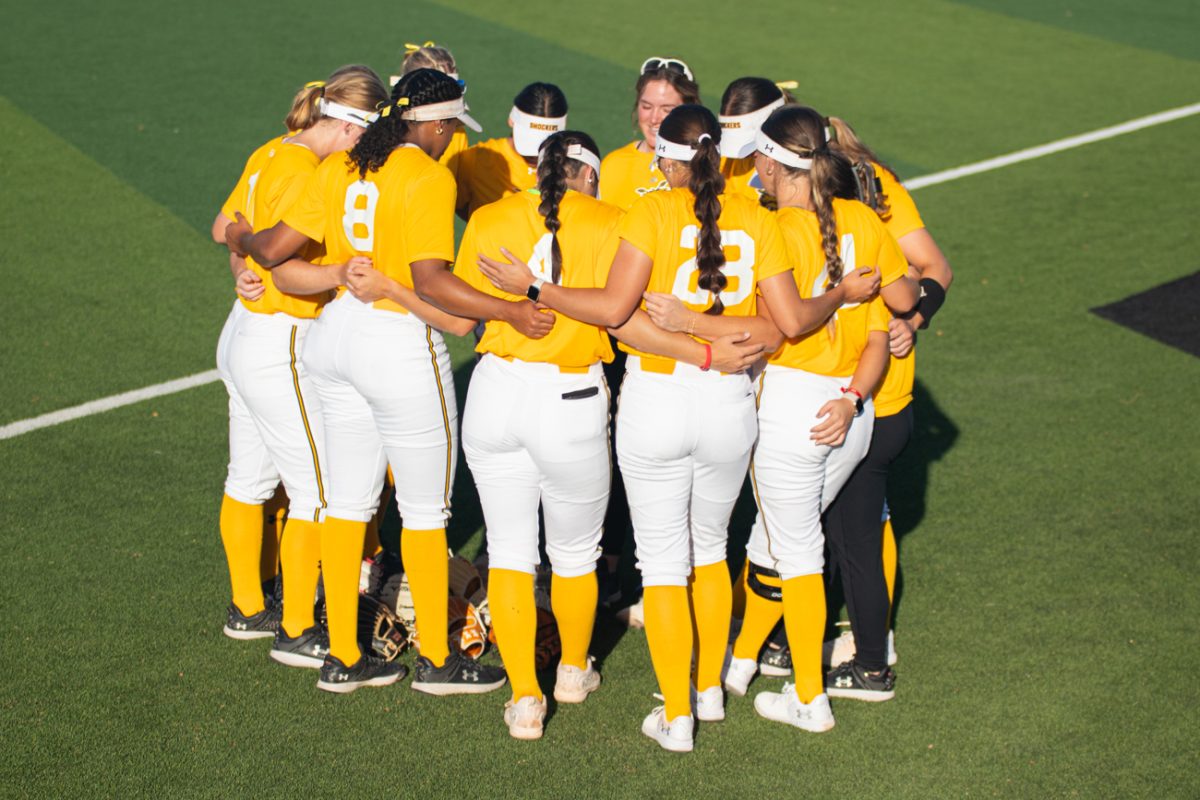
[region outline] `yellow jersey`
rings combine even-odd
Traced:
[[[237,213],[241,213],[254,224],[250,218],[253,193],[262,169],[273,156],[286,135],[281,135],[270,140],[254,151],[249,158],[238,181],[221,208],[221,214],[232,221]]]
[[[698,287],[699,273],[695,260],[700,224],[694,212],[695,196],[685,188],[653,192],[637,201],[621,222],[620,237],[650,257],[654,263],[646,291],[674,294],[691,310],[703,312],[712,306],[714,299],[710,291]],[[790,267],[776,220],[770,212],[743,196],[722,195],[718,222],[726,262],[721,269],[728,283],[720,294],[726,316],[754,316],[757,310],[757,285],[760,281],[788,271]],[[644,368],[669,373],[674,371],[674,360],[639,351],[621,343],[620,349],[641,357]]]
[[[438,161],[450,170],[457,180],[461,154],[468,149],[469,144],[465,126],[460,121],[456,126],[449,145]]]
[[[538,210],[541,198],[535,191],[525,191],[480,208],[471,218],[465,230],[454,271],[465,282],[484,293],[507,300],[521,300],[496,288],[478,269],[477,259],[480,254],[503,260],[501,246],[528,263],[535,276],[552,282],[551,237]],[[618,229],[623,212],[608,204],[569,189],[559,204],[560,229],[558,239],[562,257],[559,284],[571,288],[603,288],[619,242]],[[611,362],[613,355],[607,331],[559,313],[551,333],[540,339],[529,339],[505,322],[489,320],[475,351],[529,362],[552,363],[568,370],[587,367],[599,361]]]
[[[514,148],[508,137],[491,139],[468,147],[458,155],[456,176],[458,195],[458,208],[467,207],[468,217],[481,207],[509,195],[537,187],[536,167],[529,164]]]
[[[656,167],[654,154],[642,152],[635,141],[608,154],[601,163],[599,194],[600,199],[625,211],[629,210],[637,199],[652,192],[669,190],[670,186],[662,172]]]
[[[369,172],[363,178],[345,153],[335,153],[323,161],[308,182],[298,201],[282,216],[287,226],[326,246],[325,263],[342,263],[356,255],[371,256],[375,268],[406,287],[413,288],[410,263],[427,259],[454,261],[455,182],[447,169],[414,145],[403,145],[395,149],[377,172]],[[402,305],[385,298],[373,303],[377,308],[407,313]]]
[[[762,189],[751,186],[751,181],[758,177],[755,166],[755,159],[753,155],[741,159],[721,158],[721,172],[726,181],[725,193],[730,194],[739,194],[744,195],[757,202],[762,194]]]
[[[911,402],[915,376],[915,348],[903,358],[890,357],[888,367],[875,395],[876,417],[886,417],[900,412]],[[873,164],[889,206],[889,214],[882,219],[896,241],[907,234],[925,227],[914,202],[906,188],[887,171],[878,165]]]
[[[822,375],[840,377],[853,376],[871,331],[886,331],[889,315],[882,298],[877,296],[867,303],[844,305],[835,312],[832,325],[826,324],[798,338],[787,340],[770,358],[769,363]],[[845,274],[861,266],[879,266],[882,285],[888,285],[906,274],[907,264],[899,247],[873,209],[858,201],[835,198],[833,204],[839,247]],[[778,219],[801,297],[810,298],[821,295],[828,281],[822,239],[816,212],[790,207],[778,211]]]

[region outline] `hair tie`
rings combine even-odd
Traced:
[[[697,139],[697,146],[703,141],[707,139],[708,140],[712,139],[711,135],[706,132],[701,134]]]
[[[321,80],[311,81],[305,84],[304,87],[305,89],[316,88],[322,88],[326,86],[326,82]]]
[[[424,48],[436,46],[434,41],[430,40],[425,42],[423,45],[419,45],[411,43],[406,43],[404,44],[406,55],[411,54]]]
[[[837,131],[836,127],[830,124],[829,120],[826,120],[825,131],[826,142],[837,142]]]
[[[399,98],[395,101],[394,105],[398,107],[405,107],[409,106],[410,102],[409,97],[405,96]]]
[[[787,80],[775,82],[776,87],[782,90],[793,90],[798,89],[799,83],[794,80]]]

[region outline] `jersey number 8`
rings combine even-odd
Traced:
[[[379,198],[379,188],[373,183],[359,179],[347,187],[344,205],[344,214],[342,219],[343,229],[352,247],[359,252],[369,252],[373,250],[374,227],[375,213]]]

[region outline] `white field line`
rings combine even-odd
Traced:
[[[915,178],[903,183],[910,191],[1009,166],[1180,119],[1200,113],[1200,102],[1135,119],[1116,125],[967,165]],[[219,377],[216,369],[104,398],[77,406],[8,424],[0,428],[0,440],[12,438],[33,431],[151,399],[179,392],[218,381]]]
[[[972,175],[998,169],[1026,161],[1166,123],[1200,113],[1200,103],[1161,112],[1090,132],[967,165],[915,178],[904,182],[905,187],[912,190],[948,182]]]
[[[73,420],[104,412],[150,399],[180,392],[192,388],[208,384],[220,380],[216,369],[204,372],[104,398],[68,408],[8,424],[0,428],[0,439],[9,439],[42,428],[49,427]]]

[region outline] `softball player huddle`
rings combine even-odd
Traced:
[[[842,120],[825,118],[765,78],[740,78],[726,89],[719,118],[702,106],[692,70],[678,58],[647,58],[636,81],[633,120],[642,137],[604,157],[590,135],[568,127],[568,99],[554,83],[530,83],[513,99],[509,134],[468,145],[465,128],[477,132],[451,52],[431,42],[406,46],[405,65],[389,90],[367,67],[346,67],[298,92],[284,134],[256,150],[214,224],[213,238],[228,244],[238,297],[218,344],[218,362],[230,396],[230,466],[219,520],[233,589],[224,632],[237,639],[272,638],[271,657],[286,665],[318,669],[317,687],[337,693],[396,683],[408,669],[378,652],[379,629],[364,637],[359,584],[367,532],[390,474],[401,521],[400,554],[419,647],[412,688],[435,695],[488,692],[511,684],[502,719],[516,739],[541,738],[548,709],[537,676],[545,588],[561,645],[553,692],[558,703],[582,703],[602,685],[590,648],[598,601],[597,567],[611,498],[626,497],[644,595],[639,608],[663,705],[650,711],[640,730],[667,751],[690,752],[699,723],[724,720],[726,693],[746,695],[770,632],[783,620],[795,681],[754,698],[760,716],[818,733],[835,725],[829,696],[881,700],[895,692],[887,645],[895,557],[885,513],[886,472],[911,431],[912,331],[936,313],[952,275],[902,186]],[[504,668],[483,664],[454,647],[446,534],[459,446],[458,406],[444,333],[462,336],[475,329],[479,340],[461,425],[461,443],[479,494],[487,536],[486,612]],[[289,502],[281,542],[282,597],[262,588],[263,507],[281,482]],[[741,577],[732,581],[726,554],[731,513],[748,475],[759,507]],[[824,657],[826,574],[835,568],[844,582],[853,635],[837,640],[836,663]],[[625,354],[613,447],[610,437],[610,387],[602,367]],[[468,224],[455,253],[454,215]]]

